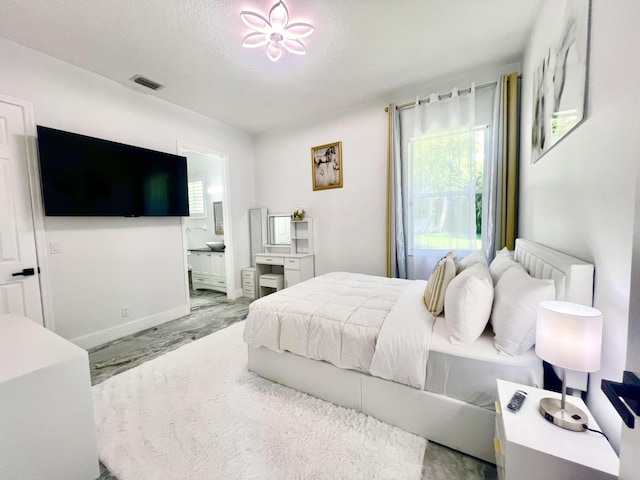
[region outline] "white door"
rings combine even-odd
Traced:
[[[43,325],[43,319],[31,202],[28,155],[29,132],[26,125],[25,106],[8,98],[0,96],[0,313],[14,313],[23,315]]]

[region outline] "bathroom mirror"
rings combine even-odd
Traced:
[[[268,224],[269,240],[269,245],[289,245],[291,242],[290,232],[291,220],[291,216],[288,214],[268,215],[269,220]]]
[[[214,202],[213,201],[214,224],[215,235],[224,235],[223,220],[223,214],[222,201]]]

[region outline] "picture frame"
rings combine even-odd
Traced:
[[[556,19],[545,26],[545,31],[541,37],[548,40],[540,50],[532,74],[533,84],[532,141],[531,162],[534,163],[583,121],[585,117],[587,83],[588,49],[590,0],[559,0],[553,7],[558,13]]]
[[[343,186],[342,149],[341,141],[340,141],[311,148],[311,160],[313,191],[344,187]]]

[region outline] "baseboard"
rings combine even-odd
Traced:
[[[151,328],[169,321],[188,315],[190,312],[188,305],[184,305],[176,308],[138,319],[100,331],[70,339],[70,341],[85,349],[89,349],[107,342]]]
[[[233,289],[228,295],[228,299],[230,300],[234,300],[239,298],[243,296],[243,291],[240,287],[240,289]]]

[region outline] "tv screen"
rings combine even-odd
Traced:
[[[151,150],[49,128],[37,126],[41,180],[46,216],[188,216],[187,181],[187,166],[185,157]]]

